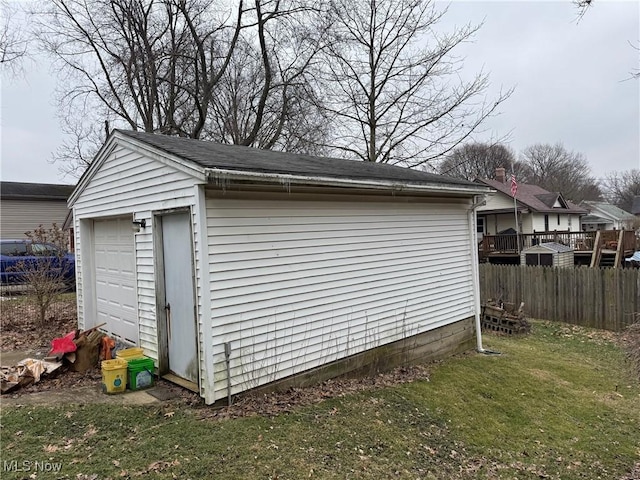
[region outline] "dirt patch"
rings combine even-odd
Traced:
[[[77,314],[75,296],[71,295],[53,303],[50,308],[44,324],[38,325],[38,310],[36,305],[26,297],[18,297],[5,298],[0,302],[2,335],[0,337],[0,347],[1,351],[14,350],[32,350],[49,349],[51,340],[64,335],[77,328]]]
[[[636,480],[640,479],[640,462],[639,462],[637,463],[636,463],[633,469],[628,476],[624,476],[619,480]]]
[[[264,415],[271,416],[287,412],[296,407],[314,404],[326,399],[366,390],[377,389],[412,381],[428,379],[428,370],[424,366],[400,367],[388,373],[366,378],[330,380],[316,386],[304,388],[292,388],[283,392],[259,394],[249,392],[236,397],[231,407],[206,407],[199,395],[162,379],[156,381],[157,386],[170,393],[170,404],[177,403],[199,407],[198,414],[203,418],[234,418],[255,415]],[[77,328],[77,314],[75,296],[69,294],[52,305],[45,325],[37,326],[37,307],[25,297],[19,297],[3,300],[0,306],[2,310],[2,335],[0,341],[0,348],[3,352],[19,350],[34,350],[49,351],[51,339],[62,336]],[[40,382],[26,387],[10,395],[13,399],[40,392],[66,392],[78,389],[93,387],[98,388],[101,382],[101,372],[98,367],[82,373],[72,371],[68,366],[64,366],[51,376],[43,377]]]
[[[24,351],[34,352],[33,356],[39,358],[49,352],[52,339],[62,337],[77,328],[77,314],[76,299],[74,294],[63,294],[59,299],[53,302],[48,311],[45,324],[40,325],[38,321],[38,308],[31,298],[25,295],[15,295],[11,297],[4,297],[0,303],[2,335],[0,337],[0,348],[2,352],[3,364],[8,363],[15,355]],[[101,373],[98,367],[82,373],[72,371],[68,366],[64,366],[53,374],[42,378],[40,382],[22,388],[10,396],[20,396],[42,391],[67,391],[80,387],[99,386],[101,382]]]
[[[260,394],[249,392],[234,398],[231,406],[226,406],[221,408],[203,406],[196,412],[200,419],[228,419],[259,415],[271,417],[290,412],[295,408],[316,404],[328,399],[340,397],[363,391],[370,391],[420,380],[428,380],[429,374],[427,367],[422,365],[405,367],[399,367],[387,373],[381,373],[371,377],[358,378],[334,379],[328,380],[318,385],[302,388],[290,388],[285,391]]]

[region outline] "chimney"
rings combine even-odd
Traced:
[[[505,183],[506,176],[506,172],[505,168],[501,167],[497,167],[496,170],[495,176],[495,180],[496,180],[501,183]]]

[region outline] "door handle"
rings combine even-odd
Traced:
[[[167,329],[168,338],[170,341],[171,337],[171,307],[169,302],[165,306]]]

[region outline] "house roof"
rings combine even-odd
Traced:
[[[519,183],[517,187],[516,201],[520,204],[527,207],[535,212],[548,213],[561,213],[588,214],[587,210],[569,201],[565,200],[561,193],[557,192],[550,192],[539,186],[530,184]],[[512,197],[510,190],[510,183],[505,183],[492,179],[477,179],[476,181],[491,187],[508,196]],[[554,207],[557,201],[563,207]]]
[[[441,175],[380,163],[334,158],[319,157],[234,145],[226,145],[208,141],[132,131],[117,130],[113,132],[136,140],[162,151],[194,163],[201,167],[215,171],[248,172],[276,175],[288,175],[317,178],[384,182],[390,185],[397,184],[408,186],[436,186],[457,189],[463,188],[471,193],[489,193],[489,189],[480,187],[476,183]]]
[[[583,205],[590,210],[590,214],[599,213],[603,214],[612,219],[617,220],[629,220],[635,218],[632,214],[618,207],[607,202],[585,201],[584,200]]]
[[[31,183],[21,182],[10,182],[4,181],[0,183],[0,198],[4,200],[10,199],[19,200],[55,200],[66,201],[74,189],[74,185],[54,184]]]

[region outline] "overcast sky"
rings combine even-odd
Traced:
[[[489,122],[478,139],[500,138],[508,134],[509,145],[518,151],[533,143],[563,143],[565,147],[585,155],[595,176],[601,177],[609,172],[640,168],[640,80],[630,78],[630,71],[640,71],[640,51],[631,47],[640,41],[640,2],[633,0],[621,2],[597,0],[580,22],[576,22],[578,12],[569,0],[548,2],[496,1],[452,2],[442,27],[485,22],[473,41],[457,53],[466,56],[464,76],[469,76],[481,69],[490,74],[491,86],[489,97],[496,96],[500,89],[515,87],[515,92],[500,108],[501,114]],[[24,76],[17,79],[2,78],[0,105],[1,149],[1,180],[52,183],[74,183],[75,179],[61,176],[57,165],[51,163],[52,155],[62,143],[54,101],[55,79],[46,60],[38,57],[35,65],[28,65]]]

